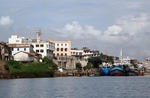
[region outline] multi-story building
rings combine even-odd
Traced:
[[[71,56],[80,57],[82,57],[84,52],[84,51],[79,49],[73,48],[71,50]]]
[[[71,41],[69,37],[68,40],[63,41],[57,40],[53,40],[50,38],[49,37],[49,42],[51,42],[55,44],[55,48],[54,53],[55,56],[71,56]]]
[[[33,46],[30,44],[10,44],[8,45],[11,49],[11,52],[14,60],[19,61],[23,61],[27,62],[32,61],[34,60],[34,56],[36,56],[35,52],[33,50]]]
[[[34,48],[32,49],[37,53],[42,55],[42,57],[54,58],[53,57],[53,52],[55,48],[54,43],[47,41],[42,41],[36,42],[38,41],[32,41],[32,43],[30,44],[32,44]]]
[[[11,44],[20,44],[24,43],[28,41],[29,40],[24,38],[26,37],[21,37],[17,35],[13,35],[8,39],[8,43]]]
[[[33,50],[37,53],[41,55],[42,57],[46,57],[51,58],[53,57],[53,52],[55,48],[54,43],[48,41],[40,40],[40,34],[42,33],[38,32],[37,33],[37,39],[33,40],[35,39],[31,40],[32,39],[28,40],[30,39],[25,39],[24,37],[20,37],[16,35],[12,35],[9,39],[9,44],[32,44],[33,46]]]

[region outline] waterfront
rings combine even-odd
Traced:
[[[149,98],[150,94],[150,84],[149,86],[150,77],[148,76],[139,77],[141,76],[137,77],[69,77],[49,78],[43,78],[23,79],[14,79],[4,80],[0,80],[0,98]]]

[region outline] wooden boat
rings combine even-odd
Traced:
[[[114,68],[113,66],[110,70],[110,75],[113,76],[124,76],[125,74],[123,68],[116,66]]]

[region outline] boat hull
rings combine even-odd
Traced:
[[[114,67],[110,69],[110,75],[113,76],[125,76],[125,74],[123,68],[119,67]]]
[[[102,76],[106,76],[110,75],[110,68],[101,68],[100,71],[100,75]]]

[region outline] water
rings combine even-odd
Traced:
[[[144,77],[73,77],[53,78],[44,78],[24,79],[16,79],[4,80],[0,80],[0,98],[150,98],[150,77],[146,76],[142,76]]]

